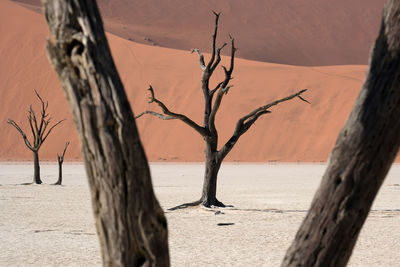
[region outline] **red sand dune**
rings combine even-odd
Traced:
[[[248,1],[216,0],[128,0],[97,0],[104,18],[107,31],[122,37],[141,43],[154,44],[164,47],[188,50],[195,47],[199,48],[203,51],[210,51],[209,38],[213,24],[211,10],[222,11],[221,24],[222,36],[232,33],[237,39],[239,57],[253,60],[283,64],[316,66],[327,65],[367,64],[371,44],[377,36],[383,6],[386,0],[338,0],[334,1],[312,0],[254,0]],[[40,5],[40,0],[16,0],[24,3],[36,6]]]
[[[367,66],[300,67],[274,64],[237,59],[233,83],[235,85],[224,99],[217,120],[217,126],[220,130],[220,140],[225,142],[232,132],[237,119],[256,107],[304,88],[310,89],[304,96],[313,104],[309,105],[299,100],[292,101],[271,109],[272,113],[262,118],[241,139],[228,157],[230,161],[326,161],[337,135],[347,116],[362,84]],[[43,97],[49,101],[49,109],[55,121],[64,118],[69,119],[54,130],[40,151],[41,158],[55,161],[57,152],[61,152],[65,141],[70,140],[71,144],[66,156],[66,160],[80,160],[80,146],[69,108],[55,73],[51,68],[45,55],[45,40],[48,35],[47,27],[42,16],[7,0],[1,0],[0,5],[0,86],[0,120],[2,127],[0,134],[0,160],[31,160],[31,154],[16,131],[6,123],[7,118],[13,118],[27,129],[26,112],[30,103],[38,107],[33,90],[38,90]],[[146,109],[157,109],[156,105],[147,103],[148,93],[146,89],[150,83],[154,86],[158,98],[163,100],[172,111],[184,113],[201,123],[203,100],[199,85],[201,72],[196,55],[183,51],[144,45],[128,41],[108,33],[110,45],[119,71],[134,111],[137,114]],[[148,158],[153,161],[201,161],[203,157],[203,140],[198,134],[179,121],[162,121],[153,117],[143,117],[137,121],[140,133]],[[219,73],[216,78],[222,78],[223,74]],[[226,65],[228,58],[223,58]]]

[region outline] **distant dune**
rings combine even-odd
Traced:
[[[226,37],[228,32],[236,36],[239,57],[254,60],[284,64],[313,66],[359,64],[367,64],[371,44],[375,39],[378,32],[382,10],[385,0],[338,0],[334,1],[312,0],[254,0],[248,1],[216,0],[111,0],[97,0],[104,18],[107,31],[127,39],[142,43],[186,50],[196,47],[209,52],[210,48],[209,37],[212,31],[213,21],[211,10],[222,11],[221,24],[222,35]],[[16,0],[37,8],[40,4],[40,0]]]
[[[310,89],[304,96],[313,104],[309,105],[299,100],[292,101],[271,109],[272,113],[262,118],[241,139],[228,157],[228,161],[326,161],[340,129],[343,125],[362,84],[366,70],[366,65],[329,66],[325,67],[301,67],[267,63],[238,59],[234,73],[233,87],[224,100],[217,118],[217,126],[220,131],[220,139],[223,143],[228,139],[234,128],[237,119],[256,107],[304,88]],[[79,142],[68,105],[56,76],[49,64],[45,55],[45,39],[49,36],[47,27],[42,16],[15,3],[5,0],[0,2],[0,86],[0,120],[2,127],[0,134],[0,160],[31,160],[31,153],[25,147],[21,138],[15,130],[6,124],[7,118],[13,118],[27,130],[26,112],[30,103],[34,103],[34,108],[38,108],[33,89],[38,90],[43,97],[49,101],[49,109],[54,120],[68,118],[65,122],[52,133],[40,152],[40,158],[55,161],[57,152],[61,152],[65,141],[70,140],[71,144],[66,156],[66,160],[81,160]],[[201,110],[203,105],[202,94],[199,85],[201,73],[197,57],[189,52],[139,44],[108,34],[111,49],[134,111],[137,114],[146,109],[158,109],[155,105],[147,104],[148,93],[146,89],[150,83],[154,86],[158,98],[163,100],[173,111],[184,113],[200,123],[202,116]],[[153,117],[143,117],[137,122],[145,149],[149,159],[153,161],[201,161],[203,157],[203,140],[198,134],[178,121],[162,121]],[[210,16],[203,18],[209,29]],[[201,38],[207,41],[209,34],[203,34]],[[224,75],[220,73],[215,77],[221,79]],[[243,41],[238,34],[238,44]],[[188,41],[193,35],[186,34]],[[223,58],[224,64],[227,64],[227,58]],[[228,20],[229,13],[223,17]],[[244,43],[240,47],[247,47]]]

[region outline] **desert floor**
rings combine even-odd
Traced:
[[[171,261],[173,266],[275,266],[279,265],[304,216],[323,173],[325,165],[307,164],[228,164],[224,164],[220,172],[218,195],[220,200],[235,207],[222,210],[222,214],[199,208],[190,208],[166,213],[168,221]],[[101,266],[101,258],[91,208],[89,192],[83,164],[64,164],[64,186],[48,185],[56,180],[58,166],[54,164],[43,164],[41,168],[43,180],[47,185],[20,185],[32,180],[32,165],[3,163],[0,168],[0,266]],[[360,236],[350,262],[350,266],[399,266],[400,236],[400,165],[394,165],[379,194]],[[151,164],[155,192],[162,206],[165,210],[171,207],[198,199],[201,191],[203,166],[199,164]],[[217,223],[234,223],[228,226],[218,226]]]

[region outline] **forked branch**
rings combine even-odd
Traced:
[[[67,141],[64,148],[62,155],[57,154],[58,160],[59,163],[63,163],[65,154],[68,147],[70,143],[71,142]]]
[[[164,114],[159,113],[152,111],[145,111],[141,113],[137,116],[134,118],[136,119],[146,114],[152,115],[161,119],[166,120],[178,119],[180,120],[195,130],[201,135],[204,136],[205,134],[205,129],[183,114],[175,113],[169,110],[164,103],[156,98],[155,96],[153,87],[150,85],[148,90],[150,91],[149,103],[153,103],[154,102],[158,104],[161,108]]]
[[[279,99],[268,104],[260,107],[254,110],[248,114],[239,119],[237,123],[233,135],[224,145],[219,152],[219,157],[224,158],[228,154],[241,136],[255,123],[257,119],[263,115],[272,112],[268,109],[280,103],[288,101],[297,97],[298,98],[303,101],[309,103],[308,101],[301,96],[307,89],[302,90],[289,96]]]
[[[218,90],[218,93],[214,102],[210,115],[209,120],[209,124],[210,130],[212,133],[216,134],[215,122],[215,118],[221,104],[222,99],[225,94],[227,94],[230,88],[234,86],[231,85],[230,87],[229,83],[232,78],[232,73],[234,68],[234,64],[235,52],[238,50],[235,46],[234,39],[229,35],[231,42],[231,56],[230,65],[229,69],[223,66],[225,77],[223,81],[218,84],[214,90],[210,91],[210,96],[212,97],[214,93]],[[217,59],[216,64],[220,63]]]

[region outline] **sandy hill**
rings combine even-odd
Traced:
[[[289,0],[260,0],[242,1],[220,0],[216,1],[208,0],[111,0],[98,0],[104,18],[107,31],[127,39],[137,42],[158,45],[164,47],[188,50],[197,47],[205,51],[209,51],[210,43],[207,36],[211,36],[213,21],[211,10],[220,11],[224,14],[221,18],[222,32],[224,36],[231,32],[236,38],[239,49],[238,56],[247,59],[284,64],[313,66],[330,65],[367,64],[371,44],[377,35],[382,10],[385,0],[338,0],[334,1],[306,0],[297,1]],[[40,4],[40,0],[17,0],[37,9]]]
[[[217,118],[217,126],[220,130],[220,140],[226,141],[232,132],[237,119],[256,107],[304,88],[310,89],[305,96],[312,104],[308,105],[298,99],[272,109],[273,113],[261,118],[238,143],[229,156],[229,161],[325,161],[328,157],[337,135],[347,116],[362,84],[366,69],[364,65],[354,66],[303,67],[274,64],[238,59],[234,74],[233,88],[224,100]],[[80,159],[80,145],[67,103],[58,81],[45,56],[45,40],[48,35],[47,27],[41,15],[7,0],[1,0],[0,5],[0,85],[0,120],[2,127],[0,134],[0,160],[31,160],[31,153],[25,147],[21,138],[14,129],[6,124],[7,118],[13,118],[27,129],[26,112],[30,103],[34,103],[34,108],[38,107],[33,90],[38,90],[43,97],[49,101],[49,109],[54,120],[67,118],[67,121],[53,131],[47,142],[43,145],[40,155],[42,159],[56,160],[56,153],[61,152],[65,141],[70,140],[72,144],[66,156],[66,160]],[[139,44],[108,34],[111,49],[134,111],[136,114],[146,109],[158,107],[147,103],[147,88],[150,83],[154,86],[157,95],[174,111],[184,113],[200,122],[202,117],[201,110],[203,103],[199,82],[201,73],[197,57],[188,52]],[[203,157],[203,141],[194,131],[178,121],[162,121],[153,117],[145,117],[138,121],[141,137],[150,160],[201,161]],[[219,73],[216,78],[222,78],[223,74]]]

